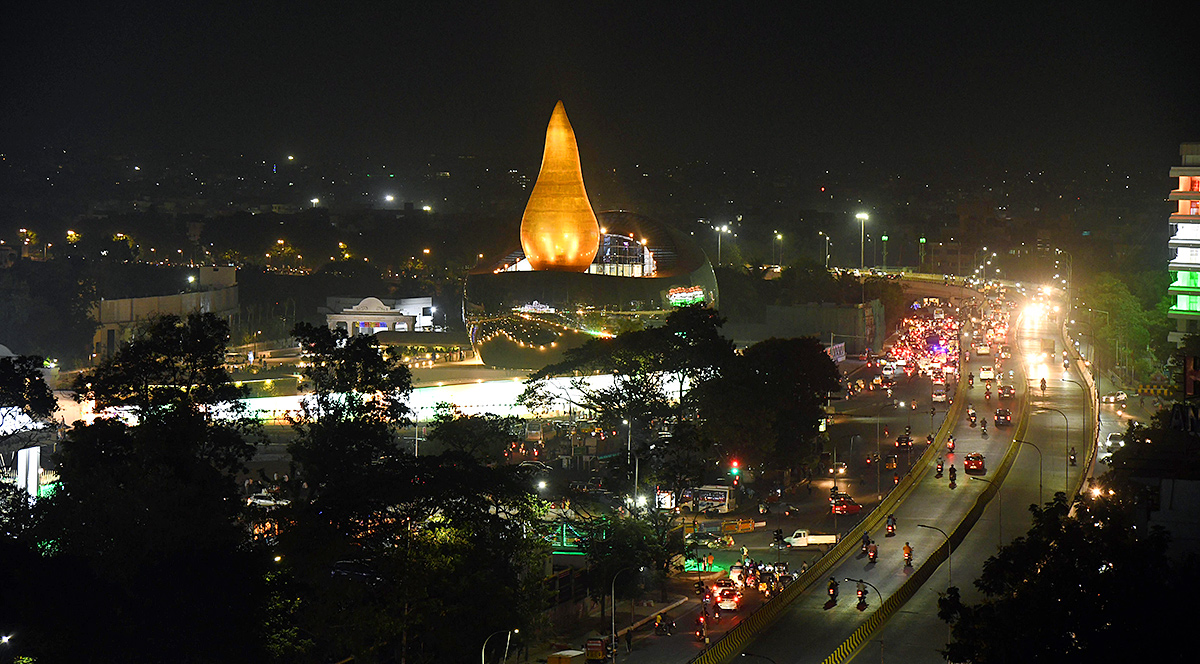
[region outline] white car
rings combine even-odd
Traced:
[[[1101,401],[1104,403],[1122,403],[1127,401],[1127,394],[1123,391],[1114,392],[1108,393],[1102,396]]]
[[[741,594],[736,590],[732,588],[724,588],[717,593],[716,604],[720,609],[730,611],[737,611],[739,607],[741,599]]]
[[[1119,432],[1114,432],[1107,435],[1105,442],[1105,447],[1111,449],[1115,447],[1124,447],[1125,443],[1123,434]]]
[[[978,378],[981,380],[995,380],[995,372],[993,366],[988,365],[981,367]]]

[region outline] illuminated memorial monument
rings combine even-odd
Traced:
[[[707,257],[688,236],[640,215],[621,211],[594,213],[584,186],[576,140],[561,101],[555,107],[549,123],[541,169],[522,218],[519,247],[512,247],[499,261],[480,265],[467,276],[463,316],[473,345],[486,365],[509,368],[536,369],[561,359],[563,351],[586,342],[590,338],[661,323],[674,305],[717,305],[716,279]]]

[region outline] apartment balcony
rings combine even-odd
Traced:
[[[1168,200],[1174,201],[1185,200],[1200,200],[1200,191],[1188,191],[1174,190],[1169,195]]]
[[[1172,318],[1197,319],[1200,319],[1200,311],[1189,310],[1185,309],[1179,309],[1175,307],[1170,307],[1169,310],[1168,316]]]
[[[1200,237],[1191,238],[1185,237],[1176,237],[1169,238],[1169,247],[1174,249],[1187,248],[1193,248],[1200,249]]]

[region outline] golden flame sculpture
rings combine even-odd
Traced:
[[[598,223],[584,187],[577,144],[563,104],[560,100],[554,108],[547,130],[543,159],[537,180],[523,214],[520,233],[522,248],[533,270],[547,270],[585,272],[599,249],[600,232]]]

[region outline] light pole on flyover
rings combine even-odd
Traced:
[[[1064,419],[1065,428],[1064,447],[1064,494],[1068,500],[1070,499],[1069,484],[1069,465],[1070,461],[1069,456],[1069,442],[1070,438],[1069,431],[1069,420],[1066,414],[1060,409],[1043,406],[1038,406],[1038,412],[1055,412],[1061,415]]]

